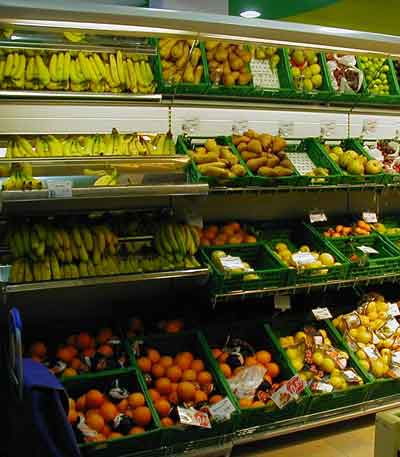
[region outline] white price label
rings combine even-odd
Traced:
[[[278,128],[278,135],[282,136],[283,137],[293,137],[294,135],[294,122],[280,122]]]
[[[331,384],[320,381],[318,382],[313,383],[311,387],[313,391],[329,393],[333,391],[334,388],[333,387]]]
[[[395,318],[391,318],[393,319],[388,320],[384,326],[383,329],[383,333],[384,331],[385,335],[389,336],[393,335],[395,331],[399,328],[399,324],[397,320]]]
[[[314,341],[314,343],[316,346],[320,346],[323,345],[323,337],[321,335],[317,335],[313,337]]]
[[[343,375],[345,379],[348,383],[357,384],[361,383],[361,379],[352,369],[348,369],[343,371]]]
[[[185,119],[182,124],[182,131],[187,135],[193,135],[199,130],[200,124],[200,119],[198,118],[193,118],[189,119]]]
[[[309,252],[297,252],[291,256],[293,257],[292,258],[295,263],[299,265],[309,265],[315,262],[316,260],[313,255]]]
[[[391,359],[391,364],[395,366],[400,367],[400,352],[398,351],[394,352],[392,352]]]
[[[365,346],[363,349],[365,353],[370,360],[376,360],[380,358],[379,354],[378,354],[376,349],[375,346]]]
[[[363,122],[361,136],[364,137],[369,134],[374,133],[376,132],[378,125],[378,120],[376,119],[366,119]]]
[[[321,131],[321,137],[323,138],[327,138],[333,136],[335,132],[336,128],[336,122],[334,121],[328,121],[330,122],[325,122],[321,124],[320,133]]]
[[[361,251],[366,254],[379,254],[379,252],[373,248],[372,247],[361,245],[363,246],[357,246],[357,249]]]
[[[222,265],[224,270],[228,270],[241,269],[244,271],[245,269],[244,265],[240,257],[229,256],[228,254],[228,256],[220,257],[219,260],[220,261]]]
[[[316,308],[311,311],[316,319],[317,320],[321,320],[333,318],[328,308],[324,307],[325,308]]]
[[[225,397],[225,398],[209,407],[209,411],[211,415],[217,422],[221,422],[227,420],[229,420],[232,414],[235,410],[235,409],[228,397]]]
[[[372,333],[372,342],[375,346],[376,345],[380,343],[380,339],[378,337],[373,331]]]
[[[57,181],[53,180],[47,182],[48,192],[48,197],[51,198],[71,198],[72,196],[72,181]]]
[[[274,295],[274,307],[283,311],[288,310],[291,308],[290,301],[290,296],[286,295]]]
[[[319,222],[323,222],[327,221],[327,218],[324,212],[322,211],[314,211],[309,214],[309,218],[311,223]]]
[[[394,317],[400,315],[400,311],[397,303],[388,303],[388,314],[392,317]]]
[[[180,421],[181,424],[196,426],[204,428],[211,428],[210,420],[207,413],[203,411],[199,411],[193,408],[185,408],[178,406],[177,408]]]
[[[248,121],[246,120],[237,120],[232,122],[232,133],[235,135],[243,135],[246,130],[248,130]]]
[[[378,221],[377,216],[375,212],[363,212],[362,215],[363,220],[367,223],[377,223]]]

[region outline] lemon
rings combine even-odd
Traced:
[[[356,356],[357,356],[359,360],[367,360],[367,356],[364,351],[360,349],[356,352]]]
[[[321,68],[319,64],[312,64],[310,67],[310,68],[312,75],[316,75],[320,73],[321,73]]]
[[[305,333],[303,332],[298,332],[295,334],[294,341],[297,343],[299,343],[306,340],[306,338],[307,338]]]
[[[315,88],[320,88],[322,86],[323,82],[322,76],[321,74],[317,74],[312,76],[311,80]]]
[[[326,372],[329,373],[330,373],[334,370],[335,366],[335,362],[330,358],[326,357],[327,358],[324,358],[321,364],[321,369]]]
[[[309,252],[312,250],[310,250],[309,246],[305,245],[302,245],[299,250],[301,252]]]
[[[370,364],[368,360],[359,360],[360,365],[367,371],[370,371]]]
[[[301,371],[304,365],[303,361],[297,358],[291,361],[294,369],[298,372]]]
[[[350,337],[357,340],[358,338],[358,329],[356,328],[351,328],[349,331],[349,333]]]
[[[334,376],[340,376],[341,374],[340,370],[336,368],[334,369],[333,369],[331,373],[331,377]]]
[[[374,320],[378,319],[378,313],[375,311],[370,311],[372,312],[368,312],[368,317],[370,321],[374,321]]]
[[[379,301],[377,302],[376,303],[376,310],[378,313],[381,312],[387,312],[389,308],[387,303]]]
[[[284,243],[280,243],[282,242],[275,244],[275,250],[279,252],[281,251],[288,250],[288,246]]]
[[[299,78],[301,76],[301,72],[299,67],[294,67],[296,66],[292,67],[292,72],[293,78]]]
[[[378,318],[385,321],[388,319],[388,313],[385,311],[379,311],[378,314]]]
[[[313,361],[316,365],[321,366],[324,360],[324,357],[322,353],[318,351],[317,351],[313,353],[312,359]]]
[[[319,261],[325,266],[333,266],[335,262],[335,260],[333,256],[331,254],[327,253],[322,253],[319,257]]]
[[[376,307],[376,303],[374,302],[370,302],[369,304],[368,302],[367,308],[367,312],[368,314],[374,312],[378,311],[377,310]]]
[[[312,91],[313,89],[313,84],[311,80],[312,79],[304,79],[303,85],[303,89],[306,91]]]
[[[370,343],[372,336],[365,328],[366,327],[360,327],[358,328],[357,337],[357,341],[366,344]]]
[[[370,321],[369,322],[369,317],[364,315],[360,315],[359,317],[360,317],[361,322],[363,326],[368,326]]]
[[[294,359],[298,358],[299,354],[296,348],[288,348],[286,352],[289,359]]]
[[[378,360],[372,360],[371,363],[371,371],[374,376],[378,378],[380,378],[384,376],[385,370],[386,367],[384,363],[381,359],[376,359]]]
[[[300,374],[299,372],[299,376],[303,381],[307,382],[308,380],[306,375],[305,372],[301,372]]]
[[[331,385],[332,385],[335,390],[337,390],[341,389],[342,383],[342,378],[339,376],[331,376],[330,381],[329,381]]]

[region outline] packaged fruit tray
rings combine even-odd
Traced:
[[[371,236],[349,239],[331,238],[326,242],[350,261],[349,278],[372,276],[377,276],[397,272],[400,268],[400,250],[388,239],[383,238],[380,234],[377,233]]]
[[[134,362],[144,378],[162,426],[163,444],[172,448],[174,453],[178,453],[201,447],[202,442],[217,445],[223,436],[233,432],[238,413],[234,401],[215,368],[210,351],[202,334],[196,331],[186,331],[175,334],[150,336],[138,339],[131,339],[131,348],[135,353]],[[183,427],[175,422],[178,418],[176,406],[187,407],[196,406],[199,410],[202,406],[219,401],[227,396],[235,410],[229,419],[221,422],[211,421],[211,428],[206,428],[194,426]],[[160,395],[168,396],[167,402],[160,399]],[[173,390],[171,382],[177,389]]]
[[[154,43],[157,47],[157,54],[155,58],[155,75],[160,92],[164,93],[199,94],[203,94],[207,92],[208,86],[208,79],[206,75],[207,62],[206,62],[204,45],[201,41],[194,45],[187,43],[193,40],[178,40],[170,38],[162,41],[158,39],[154,39]],[[170,69],[177,66],[185,71],[182,76],[177,78],[181,80],[177,83],[174,77],[176,72],[172,73]]]
[[[221,375],[225,379],[232,396],[235,400],[236,405],[241,412],[239,419],[239,429],[248,429],[303,415],[306,411],[309,395],[303,393],[298,400],[289,403],[280,410],[270,398],[271,394],[281,386],[282,382],[291,379],[295,374],[289,366],[287,360],[278,349],[268,326],[266,327],[259,321],[248,321],[224,325],[217,325],[206,328],[203,332],[214,356],[214,362]],[[237,391],[246,391],[247,384],[234,383],[235,377],[235,370],[238,374],[243,370],[248,370],[251,365],[257,365],[267,370],[264,374],[256,372],[257,376],[261,379],[257,386],[251,386],[249,394],[240,398],[235,395],[230,386],[236,386]],[[255,428],[254,432],[260,430]]]
[[[253,244],[230,245],[203,247],[201,252],[205,262],[211,266],[211,286],[213,293],[217,294],[240,290],[254,290],[266,288],[286,286],[288,278],[288,268],[283,266],[274,255],[267,246],[262,243],[251,243]],[[236,271],[222,270],[221,262],[228,262],[231,257],[239,257],[242,262],[249,264],[244,267],[251,268],[247,271]]]
[[[292,228],[272,226],[263,226],[261,229],[261,237],[270,248],[282,266],[289,267],[288,280],[288,285],[296,285],[308,283],[316,283],[331,280],[346,279],[350,265],[346,258],[334,249],[317,235],[305,226],[301,228],[297,227]]]
[[[222,136],[213,138],[197,137],[187,137],[180,135],[177,140],[177,152],[181,154],[187,154],[192,158],[189,170],[190,177],[193,182],[200,183],[206,183],[212,186],[219,186],[242,187],[247,185],[250,181],[250,174],[245,163],[226,137]],[[205,153],[198,153],[196,148],[203,148]],[[196,154],[200,162],[196,163]],[[225,164],[229,162],[225,168],[221,161]],[[222,151],[221,146],[227,148]],[[206,154],[210,156],[207,159]],[[227,177],[228,173],[231,176]],[[218,163],[219,165],[212,164]]]
[[[159,420],[141,378],[133,368],[125,371],[106,374],[97,374],[87,378],[64,380],[63,383],[68,395],[75,402],[70,402],[70,411],[68,417],[76,434],[80,449],[83,455],[89,455],[93,453],[100,457],[111,457],[117,455],[125,455],[154,448],[155,443],[161,443],[161,432]],[[91,430],[97,432],[96,436],[92,433],[85,438],[85,427],[79,428],[80,414],[84,416],[86,424]],[[87,412],[92,409],[92,413]]]
[[[285,48],[285,52],[288,64],[289,80],[294,96],[309,99],[321,99],[325,100],[332,95],[332,89],[328,81],[329,77],[325,60],[320,53],[316,53],[312,50],[306,51],[299,49],[294,49],[291,51]]]
[[[304,316],[295,321],[292,315],[290,319],[281,318],[272,322],[271,325],[272,332],[278,340],[278,347],[282,354],[287,358],[289,367],[295,372],[299,372],[304,369],[304,355],[300,354],[297,348],[305,336],[304,330],[313,328],[318,331],[319,343],[326,344],[324,339],[328,338],[335,349],[346,352],[346,348],[341,340],[336,333],[332,332],[330,328],[325,321],[304,321]],[[363,371],[359,366],[356,359],[353,358],[352,354],[348,354],[347,366],[344,368],[351,369],[358,377],[362,384],[353,385],[349,383],[346,388],[341,387],[328,392],[320,392],[312,391],[306,414],[311,414],[324,411],[328,411],[366,401],[368,393],[368,384],[369,380],[365,377]],[[333,370],[331,365],[328,372],[324,369],[324,373],[332,373],[335,366],[333,363]],[[294,338],[294,345],[288,343],[288,337]],[[340,381],[344,380],[343,374],[340,374]],[[316,351],[311,352],[313,353],[307,354],[312,357]],[[332,361],[328,363],[332,365],[333,358],[327,357]],[[293,357],[297,354],[299,358]],[[321,334],[322,329],[325,333]],[[308,377],[304,373],[303,376]]]

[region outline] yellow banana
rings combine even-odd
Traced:
[[[80,67],[86,81],[90,81],[93,80],[93,76],[91,73],[91,67],[90,69],[85,56],[82,52],[79,52],[78,56]]]
[[[14,80],[21,80],[25,73],[26,62],[26,58],[24,54],[22,54],[19,56],[18,67],[16,67],[14,72],[12,76]]]
[[[117,67],[117,63],[114,55],[112,54],[110,54],[110,70],[112,78],[114,83],[114,87],[120,86],[121,82],[119,76],[118,70]]]
[[[64,66],[64,54],[65,53],[61,52],[58,54],[57,61],[57,66],[56,71],[57,77],[57,81],[61,81],[63,80]]]
[[[27,66],[26,70],[26,74],[25,77],[27,81],[32,81],[33,79],[35,62],[35,58],[33,57],[29,57]],[[1,66],[1,61],[0,63],[0,68]],[[0,80],[1,82],[1,78],[0,76]]]
[[[118,74],[120,82],[123,86],[126,82],[125,71],[124,72],[123,58],[122,53],[119,49],[117,52],[117,58],[116,56]]]
[[[127,67],[131,85],[130,83],[129,90],[130,88],[131,92],[136,93],[138,92],[137,81],[136,73],[134,67],[134,65],[131,59],[127,59]]]
[[[58,62],[57,55],[55,52],[51,57],[50,59],[49,66],[49,71],[50,77],[52,81],[57,82],[58,80],[57,66]],[[37,64],[37,59],[36,62]]]
[[[99,74],[101,75],[101,79],[103,79],[107,80],[106,73],[106,69],[104,64],[102,60],[98,54],[96,53],[94,53],[92,57],[97,69]]]
[[[65,81],[69,81],[70,77],[71,56],[70,53],[71,52],[65,52],[64,60],[63,75],[62,80]]]

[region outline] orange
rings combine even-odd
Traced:
[[[272,385],[273,383],[272,378],[268,372],[264,375],[264,380],[268,382],[268,383]]]
[[[187,402],[194,400],[195,395],[196,391],[195,387],[193,383],[184,381],[178,384],[178,389],[177,391],[180,401]]]
[[[239,234],[235,234],[235,235],[229,237],[228,240],[228,244],[241,244],[243,241],[243,236]]]
[[[232,371],[229,365],[225,363],[220,363],[219,366],[220,369],[223,374],[226,378],[230,378],[232,375]]]
[[[76,370],[79,370],[81,367],[82,363],[80,359],[78,358],[73,358],[70,363],[70,367]]]
[[[210,246],[211,244],[210,240],[204,237],[201,237],[200,241],[200,245],[203,246]]]
[[[87,409],[86,404],[86,397],[87,396],[83,395],[77,399],[76,404],[76,410],[79,411],[84,411]]]
[[[160,377],[162,378],[158,378],[155,383],[155,387],[158,391],[159,393],[163,395],[167,395],[170,393],[171,389],[171,380],[166,377]]]
[[[171,366],[173,365],[173,358],[169,356],[162,356],[160,359],[159,364],[165,368],[166,369]]]
[[[178,366],[174,365],[166,369],[166,375],[171,382],[177,382],[181,379],[182,375],[182,369]]]
[[[112,432],[108,437],[109,440],[114,439],[122,438],[124,436],[120,433],[116,432]]]
[[[69,349],[70,348],[66,346],[61,348],[57,351],[56,356],[57,358],[67,363],[71,362],[75,355],[74,352]]]
[[[119,413],[119,412],[116,406],[112,403],[108,401],[107,401],[105,402],[104,402],[99,411],[101,416],[103,417],[106,422],[109,422],[113,420]]]
[[[89,348],[94,348],[92,349],[96,348],[96,343],[95,339],[91,337],[89,345]]]
[[[168,400],[171,404],[176,405],[179,403],[179,399],[178,396],[177,391],[173,391],[169,394],[168,399]]]
[[[76,409],[76,404],[74,399],[70,398],[68,398],[69,404],[69,409]]]
[[[94,408],[92,409],[88,409],[85,414],[86,416],[87,417],[91,415],[92,414],[99,414],[99,410],[98,408]]]
[[[177,354],[180,355],[185,358],[190,359],[190,362],[191,364],[194,359],[193,353],[185,351],[187,352],[184,352]]]
[[[183,321],[181,320],[169,320],[171,321],[167,321],[165,325],[165,332],[168,333],[177,333],[181,331],[183,329],[184,325]]]
[[[268,374],[273,378],[277,377],[280,373],[280,369],[279,365],[273,362],[266,364],[267,371],[268,369]]]
[[[257,242],[257,238],[251,235],[246,235],[245,237],[244,235],[243,242],[246,243],[255,243]]]
[[[256,357],[252,356],[248,356],[250,357],[247,357],[245,362],[245,366],[248,367],[252,366],[257,365],[258,362],[257,361]]]
[[[97,342],[102,345],[103,344],[107,343],[107,342],[112,336],[112,330],[109,328],[103,328],[99,330],[99,331],[96,338]]]
[[[138,318],[132,318],[129,323],[130,329],[134,331],[135,332],[141,332],[143,329],[144,328],[142,320]]]
[[[78,417],[78,414],[76,410],[74,409],[70,409],[68,415],[68,419],[69,423],[73,424],[77,421]]]
[[[71,335],[67,338],[66,342],[69,346],[70,345],[76,346],[77,339],[77,335]]]
[[[82,355],[85,357],[89,357],[90,358],[94,356],[95,354],[95,349],[93,348],[87,348],[82,351]]]
[[[128,433],[128,435],[131,435],[143,433],[145,432],[145,429],[142,427],[138,426],[134,426]]]
[[[232,237],[235,233],[235,231],[231,226],[227,225],[228,226],[223,227],[222,232],[223,233],[227,235],[228,237]]]
[[[255,356],[258,362],[264,365],[268,364],[272,359],[271,355],[268,351],[264,350],[259,350],[261,351],[256,352]]]
[[[202,402],[207,402],[208,398],[207,394],[204,392],[200,390],[199,390],[195,392],[195,395],[194,400],[195,404],[204,403]]]
[[[204,370],[204,364],[202,360],[200,359],[194,359],[191,365],[191,369],[197,372]]]
[[[232,222],[228,224],[234,231],[235,232],[239,232],[241,229],[241,227],[239,223],[237,222]]]
[[[213,244],[216,245],[222,245],[226,244],[228,239],[228,235],[224,233],[221,234],[220,234],[213,240]]]
[[[227,352],[223,352],[219,355],[218,359],[218,362],[221,363],[225,363],[228,358],[230,354]]]
[[[239,400],[239,404],[241,408],[250,408],[252,405],[252,400],[248,398],[242,398]]]
[[[261,401],[254,401],[251,406],[252,408],[265,407],[265,404]]]
[[[210,372],[206,371],[200,371],[202,372],[198,373],[197,380],[200,385],[203,385],[212,383],[212,376]]]
[[[213,356],[215,357],[213,358],[218,358],[222,353],[222,351],[218,348],[213,348],[211,351]]]
[[[224,398],[220,395],[214,395],[209,398],[209,404],[212,404],[210,405],[217,403],[223,399]]]
[[[106,438],[108,438],[112,431],[110,427],[106,423],[103,428],[101,432]]]
[[[203,231],[202,238],[206,239],[209,241],[211,241],[215,239],[218,233],[218,227],[214,226],[211,226],[207,228]]]
[[[151,388],[148,391],[150,396],[154,403],[159,400],[160,396],[159,392],[155,389]]]
[[[237,374],[245,368],[243,366],[239,366],[235,368],[233,374],[235,375]]]
[[[86,416],[86,423],[88,426],[90,428],[97,431],[97,432],[101,432],[105,425],[103,417],[99,414],[97,413],[93,413]]]
[[[136,392],[129,395],[128,400],[129,405],[133,408],[136,408],[140,406],[144,406],[145,404],[145,398],[143,394],[139,392]]]
[[[171,409],[171,404],[166,400],[160,400],[155,403],[155,407],[160,417],[163,417],[168,416],[169,413]]]
[[[161,363],[157,363],[153,364],[151,372],[155,378],[159,378],[164,376],[165,374],[165,367],[160,364]]]
[[[150,360],[153,363],[157,363],[160,359],[161,358],[160,353],[156,350],[157,349],[149,348],[147,352],[147,356]]]
[[[118,410],[121,412],[123,412],[127,410],[128,406],[128,400],[126,399],[122,399],[117,405]]]
[[[99,391],[94,389],[90,390],[86,393],[86,408],[88,409],[95,408],[99,408],[104,402],[104,398],[103,394]]]
[[[44,343],[42,342],[34,342],[36,343],[32,344],[29,350],[29,353],[38,357],[41,358],[45,357],[47,352],[47,349]]]
[[[141,371],[145,373],[149,373],[151,371],[152,363],[150,359],[146,357],[140,357],[137,361],[139,367]]]
[[[133,418],[133,410],[131,409],[129,409],[125,411],[124,414],[125,415],[131,418]]]
[[[151,414],[151,413],[148,407],[144,406],[139,406],[133,411],[132,418],[137,425],[144,427],[150,423],[152,419]]]
[[[102,344],[97,350],[97,352],[108,358],[113,356],[113,350],[111,346],[107,344]]]
[[[188,369],[184,371],[182,375],[182,381],[188,381],[192,382],[196,381],[197,375],[196,371],[195,371],[191,369]]]
[[[188,357],[182,353],[180,353],[175,357],[174,362],[174,364],[179,366],[181,369],[183,371],[189,368],[191,364],[192,360]]]
[[[170,427],[174,425],[174,421],[169,417],[165,417],[160,420],[162,427]]]
[[[171,392],[177,392],[178,385],[179,384],[175,382],[171,382]]]
[[[67,377],[76,376],[78,374],[76,370],[72,368],[67,368],[63,371],[62,376]]]
[[[76,343],[77,347],[83,350],[90,347],[92,340],[91,336],[86,332],[81,332],[78,336],[77,334]]]

